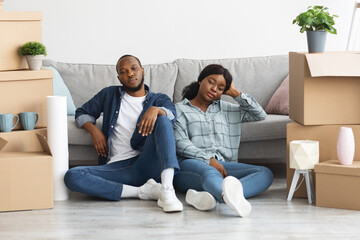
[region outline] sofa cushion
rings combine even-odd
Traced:
[[[64,82],[62,78],[56,69],[50,66],[48,67],[43,66],[44,69],[49,69],[53,70],[54,73],[53,78],[53,95],[56,96],[66,96],[67,100],[67,115],[71,115],[74,116],[76,108],[69,90]]]
[[[44,66],[51,66],[58,70],[70,92],[76,106],[76,107],[80,107],[102,89],[112,85],[120,85],[116,72],[115,65],[85,64],[62,63],[49,60],[44,60]],[[173,97],[176,78],[178,70],[177,65],[172,63],[166,63],[162,64],[144,65],[145,74],[144,81],[150,88],[154,92],[161,92],[167,94],[172,99]]]
[[[267,114],[274,114],[289,115],[289,74],[283,81],[279,87],[271,98],[265,110]]]
[[[244,142],[269,140],[286,138],[286,124],[291,121],[288,116],[280,115],[273,115],[269,114],[266,119],[262,121],[252,122],[244,122],[242,125],[242,131],[241,142]],[[74,145],[93,145],[92,139],[90,134],[83,129],[79,128],[75,125],[75,120],[73,116],[68,116],[68,143]],[[102,128],[102,115],[96,122],[96,126],[100,129]]]
[[[179,59],[174,62],[178,65],[179,71],[175,86],[174,101],[176,103],[182,100],[181,94],[184,87],[194,81],[196,81],[202,69],[209,64],[220,64],[229,70],[233,77],[234,84],[237,89],[253,96],[264,109],[270,100],[270,99],[289,71],[288,55],[281,55],[279,56],[258,57],[230,59],[208,60],[201,60]],[[223,99],[227,101],[236,102],[228,96],[224,96]]]
[[[266,119],[262,121],[250,122],[244,122],[242,125],[242,129],[241,142],[259,141],[268,140],[279,139],[286,138],[286,124],[292,121],[285,115],[277,115],[269,114]]]

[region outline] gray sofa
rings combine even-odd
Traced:
[[[241,91],[251,94],[260,104],[264,109],[274,93],[288,73],[288,55],[275,56],[211,60],[200,60],[178,59],[171,63],[144,65],[145,73],[145,82],[152,91],[166,93],[175,103],[182,100],[181,94],[184,87],[191,82],[196,80],[201,70],[207,65],[213,63],[221,64],[231,72],[235,86]],[[239,152],[239,161],[249,163],[286,163],[286,124],[291,121],[288,116],[269,114],[265,121],[244,123],[242,127],[242,135]],[[62,77],[70,92],[76,106],[79,107],[103,88],[112,85],[119,85],[114,65],[81,64],[63,63],[45,60],[43,65],[55,67]],[[93,147],[91,136],[83,129],[76,128],[74,116],[68,116],[69,155],[70,165],[97,164],[97,155]],[[102,120],[100,117],[96,124],[101,129]],[[227,101],[235,101],[227,96],[222,97]]]

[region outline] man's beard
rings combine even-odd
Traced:
[[[144,77],[143,75],[141,82],[135,87],[129,87],[124,85],[126,84],[123,84],[123,87],[125,91],[131,92],[133,93],[139,91],[142,87],[144,83]]]

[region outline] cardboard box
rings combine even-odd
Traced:
[[[25,43],[31,41],[36,41],[41,42],[41,21],[42,17],[41,12],[0,12],[0,31],[1,35],[0,44],[0,71],[26,69],[28,69],[28,66],[24,57],[20,57],[18,54],[18,49]]]
[[[53,95],[53,70],[45,70],[35,71],[23,70],[21,71],[10,71],[0,72],[0,108],[1,113],[7,113],[18,114],[21,112],[35,112],[39,114],[39,120],[35,127],[36,128],[42,128],[47,127],[47,109],[46,96],[50,96]],[[20,120],[19,123],[13,130],[22,129],[21,122]]]
[[[360,98],[360,52],[339,52],[316,54],[312,54],[289,52],[290,70],[290,79],[289,85],[290,97],[289,102],[290,108],[289,118],[304,125],[346,124],[360,124],[360,110],[359,106]]]
[[[50,150],[46,140],[46,129],[38,129],[29,131],[19,131],[8,133],[0,133],[0,211],[12,211],[38,209],[45,209],[53,207],[53,188],[52,165],[52,158]],[[14,148],[21,151],[17,152],[13,152]],[[39,149],[41,145],[41,151]],[[23,140],[26,139],[31,141]]]
[[[326,161],[330,159],[337,159],[337,140],[340,129],[340,127],[351,127],[353,131],[355,139],[355,144],[359,147],[360,139],[360,125],[332,125],[310,126],[306,126],[293,122],[287,124],[287,192],[289,191],[294,172],[294,169],[289,168],[289,142],[296,140],[312,140],[319,141],[319,163]],[[305,183],[305,180],[300,188],[295,192],[294,197],[298,197],[307,198]],[[354,160],[360,161],[360,149],[356,147],[355,152]],[[299,181],[301,181],[301,177]]]
[[[315,165],[316,183],[316,206],[346,209],[356,210],[360,210],[360,161],[354,161],[352,165],[348,166],[342,165],[339,164],[338,160],[331,160]]]

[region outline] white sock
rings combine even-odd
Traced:
[[[139,198],[138,193],[138,189],[140,188],[132,186],[123,184],[123,189],[121,194],[121,198]]]
[[[166,186],[170,188],[173,188],[174,169],[175,168],[166,168],[168,169],[164,169],[161,173],[161,182],[163,186]]]

